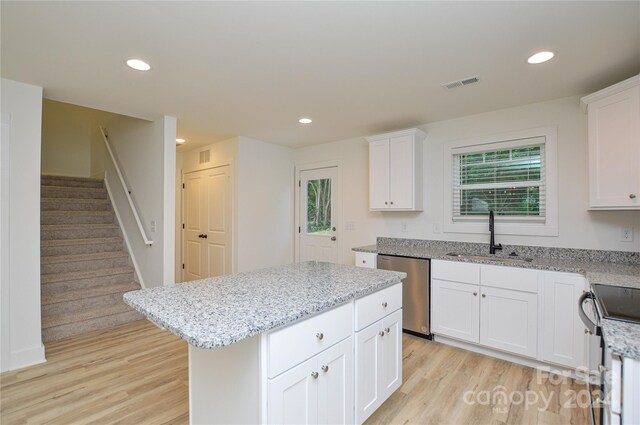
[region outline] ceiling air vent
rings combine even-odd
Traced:
[[[442,83],[442,87],[447,89],[451,89],[468,85],[478,83],[480,80],[479,76],[473,76],[443,84]]]
[[[210,150],[204,150],[206,151],[201,151],[199,154],[199,164],[204,164],[209,162],[210,160]]]

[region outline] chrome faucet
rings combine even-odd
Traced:
[[[502,250],[502,246],[501,244],[495,245],[495,240],[494,219],[494,213],[492,209],[489,213],[489,220],[490,242],[490,254],[495,254],[496,250]]]

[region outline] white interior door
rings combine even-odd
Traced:
[[[298,261],[321,261],[337,263],[338,257],[338,221],[336,204],[337,194],[337,166],[312,170],[304,170],[300,172],[299,183],[298,209],[299,213],[298,246]]]
[[[184,269],[183,280],[188,281],[229,274],[232,270],[231,239],[231,180],[229,165],[186,174],[184,178],[184,207]]]

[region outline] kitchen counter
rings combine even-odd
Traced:
[[[591,284],[601,284],[617,286],[640,288],[640,257],[635,253],[623,253],[589,250],[565,249],[552,249],[521,247],[517,246],[505,247],[501,253],[490,259],[474,259],[455,257],[446,254],[453,252],[474,255],[487,255],[488,244],[464,243],[433,241],[420,241],[396,239],[385,239],[386,243],[353,248],[354,251],[422,258],[496,265],[562,272],[577,273],[585,275]],[[531,258],[532,262],[516,262],[505,260],[512,251],[518,252],[520,258]],[[418,242],[436,242],[421,244]],[[626,262],[626,260],[637,262]]]
[[[590,284],[599,284],[625,287],[640,288],[640,253],[573,249],[514,246],[504,246],[502,252],[490,259],[473,259],[448,256],[447,253],[453,252],[474,255],[487,255],[488,244],[383,238],[379,238],[378,244],[354,248],[353,251],[402,256],[495,265],[581,274],[585,276]],[[640,359],[640,324],[631,323],[607,319],[603,319],[601,325],[606,344],[613,353],[627,358]],[[512,262],[503,260],[513,251],[517,252],[521,258],[531,258],[532,262]]]
[[[146,289],[125,293],[124,301],[159,326],[168,330],[197,348],[216,348],[230,345],[272,329],[324,311],[338,305],[374,292],[399,282],[407,274],[382,270],[357,268],[353,266],[316,262],[306,262],[184,283]]]

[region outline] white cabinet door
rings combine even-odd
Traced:
[[[318,424],[352,424],[354,412],[353,405],[353,339],[350,337],[317,355],[317,360],[319,369],[318,388]]]
[[[590,207],[594,208],[623,209],[635,209],[640,208],[640,87],[639,85],[588,104],[589,172]]]
[[[317,358],[315,357],[268,381],[268,422],[272,424],[318,424],[318,379],[313,377],[311,373],[319,373],[317,369]]]
[[[369,146],[370,188],[370,209],[389,209],[390,173],[390,162],[389,139],[371,142]]]
[[[535,358],[537,350],[537,294],[487,287],[481,287],[480,318],[480,343],[486,346],[526,356]]]
[[[579,275],[563,273],[544,272],[543,303],[543,317],[542,352],[543,360],[573,368],[586,367],[586,355],[587,337],[584,326],[579,318],[578,311],[578,299],[586,288],[586,279]]]
[[[358,424],[363,423],[382,403],[383,398],[381,361],[382,351],[382,335],[381,320],[356,333],[355,347],[356,367],[355,375],[356,395],[355,406],[356,404],[355,421]]]
[[[432,329],[433,333],[476,343],[479,343],[479,286],[455,282],[444,281],[432,278],[432,299],[431,303],[432,315]]]
[[[390,397],[402,384],[402,318],[403,310],[401,309],[382,319],[382,324],[384,335],[382,339],[382,375],[383,401]]]
[[[389,194],[390,198],[389,203],[391,209],[412,209],[414,205],[414,143],[413,136],[402,136],[391,138],[389,142],[390,161],[389,172],[390,179]]]

